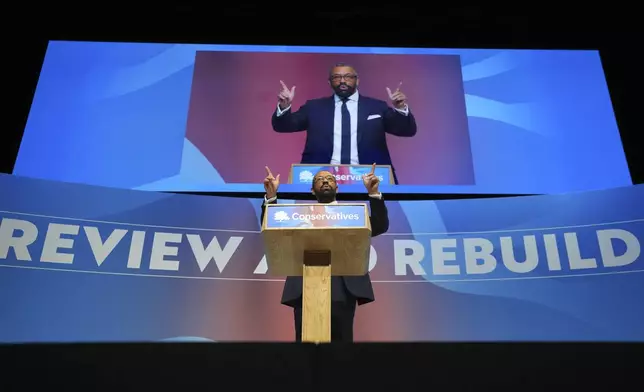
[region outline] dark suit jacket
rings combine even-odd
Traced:
[[[373,289],[369,274],[361,276],[347,276],[339,277],[343,282],[348,292],[357,298],[358,305],[362,305],[371,302],[375,300]],[[389,225],[388,211],[384,199],[378,199],[369,197],[371,214],[370,220],[372,231],[372,238],[388,231]],[[295,276],[293,277],[287,277],[283,291],[281,303],[290,306],[296,306],[301,303],[302,291],[302,277]],[[262,204],[261,218],[260,222],[263,222],[265,211],[265,204]]]
[[[386,134],[404,137],[413,137],[417,131],[415,119],[411,111],[406,115],[400,113],[387,105],[384,101],[360,95],[358,101],[358,112],[357,133],[359,164],[366,164],[391,165],[396,185],[398,182],[387,145]],[[308,101],[296,111],[289,110],[278,117],[275,109],[272,118],[272,126],[275,131],[281,133],[291,133],[307,130],[307,136],[300,163],[317,164],[329,164],[331,160],[333,151],[333,141],[335,101],[333,96]],[[382,117],[368,120],[369,116],[378,114]]]

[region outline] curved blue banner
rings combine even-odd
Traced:
[[[268,276],[259,223],[261,199],[180,195],[83,185],[2,175],[0,179],[0,278],[0,342],[107,341],[293,341],[292,310],[279,304],[284,277]],[[641,245],[644,237],[644,185],[595,191],[543,196],[472,200],[388,202],[390,231],[373,239],[369,266],[377,301],[357,309],[355,335],[357,341],[418,341],[577,340],[644,341],[644,314],[640,300],[644,297],[644,264]]]

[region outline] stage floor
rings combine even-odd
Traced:
[[[534,390],[569,390],[590,386],[615,391],[640,389],[634,385],[642,384],[641,372],[644,368],[644,344],[584,343],[365,343],[348,345],[336,344],[323,345],[276,343],[105,343],[101,344],[25,344],[0,346],[2,365],[1,391],[25,391],[32,387],[62,388],[66,390],[103,391],[156,391],[161,390],[184,391],[245,391],[255,388],[306,391],[352,391],[395,390],[413,388],[420,391],[454,391],[459,390],[486,391],[503,387],[517,391]]]

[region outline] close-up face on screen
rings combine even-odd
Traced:
[[[166,191],[260,191],[265,165],[286,178],[294,163],[331,163],[390,165],[397,185],[386,188],[388,193],[538,194],[588,190],[632,185],[598,50],[512,50],[367,48],[204,45],[50,41],[15,166],[14,175],[130,189]],[[355,148],[344,161],[332,145],[343,136],[329,119],[335,106],[333,76],[337,86],[349,84],[356,103],[352,128]],[[282,93],[287,92],[290,113],[307,111],[306,123],[287,125],[275,119]],[[408,124],[395,124],[388,111],[395,110],[398,96]],[[311,176],[301,175],[292,179],[292,184],[307,186]],[[343,192],[354,192],[350,185]]]

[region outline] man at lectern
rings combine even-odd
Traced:
[[[295,86],[289,89],[281,80],[282,89],[278,95],[279,100],[276,111],[272,114],[272,126],[275,132],[289,133],[307,130],[307,136],[300,163],[317,164],[370,164],[374,162],[379,165],[391,165],[395,184],[398,182],[387,145],[386,134],[404,137],[413,137],[417,131],[415,119],[408,106],[405,94],[400,91],[401,84],[393,93],[388,86],[386,89],[393,108],[384,101],[360,95],[358,91],[359,77],[355,69],[347,64],[339,63],[334,66],[329,73],[328,82],[334,93],[332,96],[309,100],[296,111],[292,112],[291,107],[295,94]]]
[[[370,277],[366,274],[362,276],[332,276],[331,285],[332,304],[331,309],[331,341],[353,342],[353,325],[356,306],[363,305],[374,301],[375,299]],[[370,218],[372,233],[372,237],[385,233],[389,227],[388,211],[382,195],[379,190],[379,179],[374,174],[376,164],[374,163],[371,172],[363,176],[363,181],[369,197],[371,214]],[[301,276],[287,277],[283,291],[281,303],[294,309],[294,316],[296,336],[296,341],[300,342],[302,335],[302,295],[303,281]],[[319,203],[337,204],[336,197],[338,190],[334,175],[327,171],[319,171],[314,177],[312,183],[312,192],[316,197]],[[264,181],[264,185],[266,193],[262,208],[261,221],[263,221],[266,204],[276,203],[279,184],[279,173],[275,178],[268,167],[266,167],[267,176]]]

